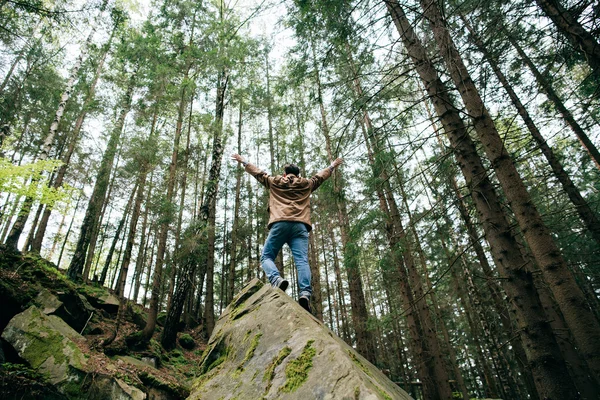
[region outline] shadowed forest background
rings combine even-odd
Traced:
[[[149,312],[146,326],[126,339],[131,346],[143,346],[155,335],[165,349],[174,348],[178,331],[199,327],[208,339],[221,312],[252,278],[264,279],[259,256],[268,231],[267,191],[228,156],[237,152],[272,175],[281,174],[284,164],[296,163],[307,178],[342,156],[346,162],[313,196],[309,257],[313,278],[312,314],[409,393],[425,398],[596,399],[600,394],[600,8],[595,1],[306,0],[280,1],[167,0],[78,2],[29,0],[0,2],[0,240],[3,252],[35,252],[59,266],[73,282],[87,282],[112,288],[121,301],[116,328],[107,343],[120,336],[119,325],[127,301],[141,304]],[[291,282],[291,297],[298,297],[293,260],[286,248],[276,265]],[[158,318],[164,318],[164,329],[156,336]]]

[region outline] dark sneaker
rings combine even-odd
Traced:
[[[281,277],[278,277],[276,281],[272,284],[272,287],[277,288],[285,292],[289,284],[289,282],[285,279]]]
[[[299,303],[303,309],[304,308],[307,311],[312,314],[311,308],[310,305],[310,299],[308,296],[304,296],[304,295],[299,298]]]

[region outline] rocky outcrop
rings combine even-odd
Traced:
[[[201,375],[195,382],[190,399],[194,400],[225,399],[367,399],[371,400],[410,399],[409,395],[390,381],[387,377],[316,319],[280,290],[265,286],[258,280],[254,280],[238,295],[221,316],[214,330],[205,353],[201,367]]]
[[[44,375],[49,383],[53,385],[69,399],[100,399],[139,400],[146,399],[146,394],[138,388],[134,387],[115,377],[93,373],[88,366],[88,360],[79,347],[85,339],[57,316],[44,314],[53,312],[55,306],[60,306],[60,301],[53,295],[45,293],[45,308],[41,310],[33,306],[12,318],[2,334],[2,338],[8,342],[16,351],[20,357],[24,360],[35,370]]]
[[[45,288],[36,297],[35,302],[39,305],[42,312],[47,315],[54,315],[60,318],[79,333],[85,328],[88,321],[93,315],[95,310],[90,304],[84,296],[73,291],[69,292],[59,292],[55,295]]]
[[[44,374],[48,377],[49,382],[56,385],[71,382],[79,382],[82,377],[84,368],[87,360],[75,342],[85,340],[61,319],[53,315],[47,316],[35,306],[31,306],[25,311],[15,316],[9,323],[3,332],[2,337],[17,351],[18,355],[29,363],[31,367]]]

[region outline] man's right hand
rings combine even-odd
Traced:
[[[232,159],[238,162],[239,163],[244,163],[245,161],[242,156],[236,153],[231,155],[231,159]]]
[[[343,159],[341,158],[337,158],[332,162],[331,167],[335,168],[343,163]]]

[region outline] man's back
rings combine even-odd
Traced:
[[[269,202],[269,214],[270,216],[268,225],[269,229],[273,223],[281,221],[292,221],[303,222],[307,227],[309,231],[312,229],[310,218],[310,194],[320,186],[331,174],[331,168],[324,169],[309,179],[299,177],[293,174],[270,176],[268,174],[252,164],[246,164],[245,170],[252,175],[270,191]]]

